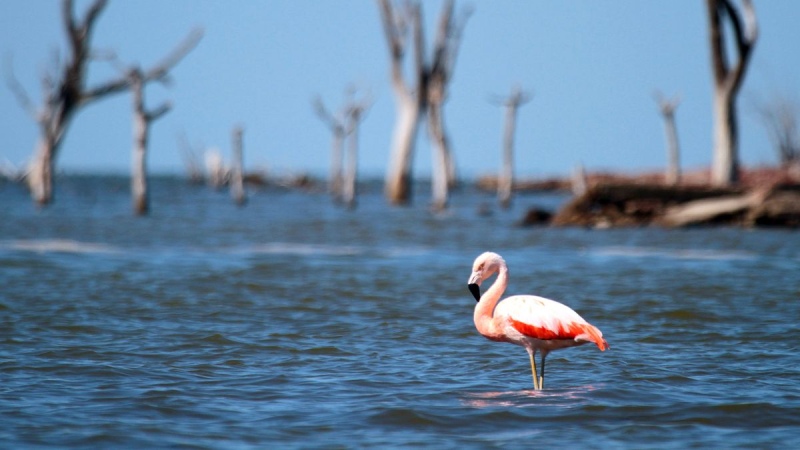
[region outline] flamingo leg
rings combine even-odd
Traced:
[[[528,351],[531,364],[532,371],[532,375],[534,386],[534,390],[542,390],[539,384],[539,380],[536,367],[535,358],[535,349]]]
[[[543,389],[544,379],[545,363],[546,353],[542,351],[541,366],[541,376],[539,381],[539,385],[540,389]]]

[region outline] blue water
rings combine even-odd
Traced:
[[[58,181],[56,204],[39,212],[19,185],[0,185],[0,448],[293,448],[324,447],[531,448],[544,447],[629,448],[792,448],[800,446],[800,237],[796,231],[716,228],[681,230],[643,229],[608,230],[525,228],[514,225],[529,206],[556,207],[565,198],[551,195],[520,196],[509,212],[494,208],[494,196],[465,188],[457,192],[447,214],[430,214],[423,189],[411,208],[387,207],[377,186],[365,186],[356,211],[337,209],[324,193],[264,189],[251,191],[248,206],[238,209],[227,194],[171,178],[154,179],[151,217],[132,217],[126,178],[69,176]],[[487,249],[503,254],[510,267],[509,294],[537,294],[565,302],[602,330],[612,348],[604,353],[589,345],[555,352],[548,357],[546,390],[533,392],[527,353],[521,347],[488,341],[477,333],[472,322],[474,301],[465,287],[473,259]]]

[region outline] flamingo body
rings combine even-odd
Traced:
[[[596,344],[601,351],[608,348],[607,342],[602,338],[602,334],[598,329],[587,322],[576,312],[562,303],[542,297],[526,295],[519,295],[506,298],[499,302],[494,311],[494,316],[506,317],[509,325],[525,339],[533,339],[539,341],[535,343],[538,347],[551,349],[562,348],[592,342]],[[510,330],[506,330],[509,337],[514,333]]]
[[[566,305],[546,298],[530,295],[515,295],[499,301],[508,283],[508,271],[505,261],[496,253],[488,252],[479,256],[475,261],[468,284],[477,301],[474,317],[476,327],[481,334],[491,340],[516,344],[525,347],[530,357],[535,390],[543,387],[545,357],[550,351],[593,342],[602,352],[609,347],[600,330],[587,322],[577,313]],[[497,279],[483,295],[480,294],[480,283],[497,273]],[[542,370],[541,378],[537,375],[535,356],[536,351],[541,353]]]

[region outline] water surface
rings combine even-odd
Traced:
[[[457,192],[447,214],[430,214],[422,191],[417,204],[407,208],[386,207],[378,186],[367,186],[356,211],[339,210],[324,194],[265,189],[253,192],[245,209],[235,207],[227,194],[169,178],[153,180],[153,214],[145,218],[132,217],[125,178],[72,177],[59,180],[56,204],[37,212],[20,186],[0,183],[0,448],[153,447],[229,448],[302,447],[404,447],[469,448],[563,446],[598,448],[790,448],[800,445],[800,240],[796,231],[774,230],[704,229],[676,230],[646,229],[607,230],[524,228],[513,225],[529,206],[556,207],[563,197],[519,196],[510,212],[493,208],[494,196],[466,189]],[[589,345],[551,353],[546,391],[533,392],[527,353],[522,348],[479,337],[472,322],[473,301],[465,286],[473,259],[485,249],[501,253],[510,265],[509,294],[534,293],[565,302],[603,331],[612,348],[604,353]],[[491,204],[491,216],[477,214]]]

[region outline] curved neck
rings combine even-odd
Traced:
[[[476,327],[481,334],[486,337],[494,340],[499,339],[503,336],[502,332],[499,328],[499,325],[494,322],[493,315],[495,307],[507,287],[508,279],[508,271],[506,266],[502,265],[498,271],[497,278],[487,291],[481,297],[474,310],[474,320]]]

